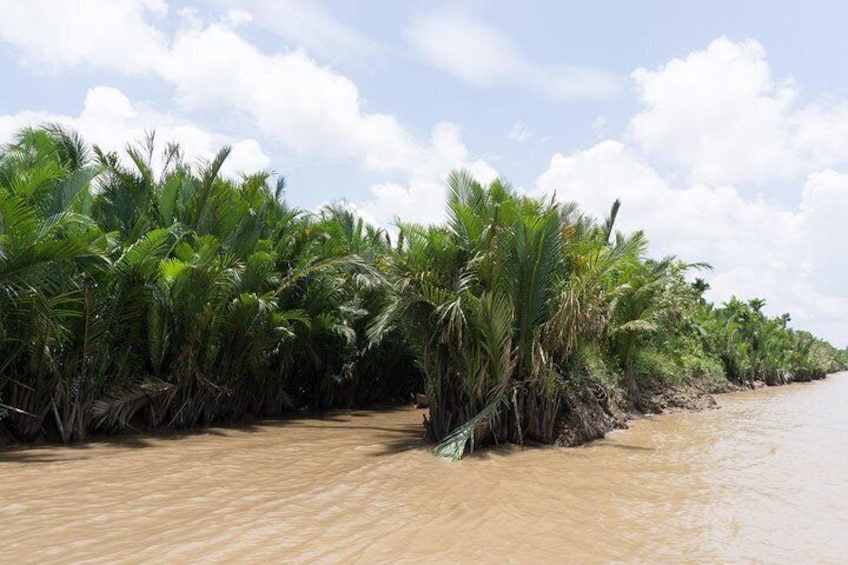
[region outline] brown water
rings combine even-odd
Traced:
[[[0,562],[144,562],[495,563],[684,562],[844,563],[848,557],[848,374],[822,382],[720,396],[721,410],[692,414],[672,414],[639,421],[591,446],[571,449],[504,449],[482,453],[457,464],[434,459],[419,443],[421,410],[342,413],[319,419],[292,420],[242,429],[218,429],[179,438],[136,438],[69,449],[49,448],[0,453]]]

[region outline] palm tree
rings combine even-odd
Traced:
[[[671,258],[659,262],[635,263],[631,265],[631,270],[625,271],[624,276],[625,284],[614,300],[611,310],[612,326],[610,332],[613,347],[623,366],[627,390],[631,398],[638,406],[640,402],[640,389],[633,364],[636,347],[642,339],[658,330],[658,321],[662,311],[670,305],[664,298],[664,293],[668,280]],[[633,237],[641,237],[640,233]]]
[[[572,216],[573,207],[516,196],[507,185],[497,180],[485,189],[466,172],[457,172],[448,177],[448,219],[447,228],[400,224],[403,247],[392,255],[394,293],[370,332],[375,340],[399,326],[416,351],[430,401],[429,437],[440,442],[436,453],[453,458],[461,457],[466,448],[491,442],[536,440],[552,444],[556,436],[566,379],[563,374],[578,343],[592,332],[576,330],[582,321],[604,317],[609,296],[608,275],[634,245],[625,241],[608,251],[604,229],[583,229],[589,224]],[[594,305],[583,310],[583,299],[593,294]],[[578,232],[593,239],[589,245],[574,235]]]
[[[80,392],[85,384],[79,375],[63,375],[62,359],[74,337],[69,325],[84,304],[82,279],[74,274],[85,268],[95,273],[103,265],[109,243],[104,233],[83,212],[89,201],[88,188],[95,171],[86,167],[86,148],[73,136],[54,126],[40,130],[24,130],[0,155],[0,347],[3,363],[0,367],[0,391],[11,412],[7,425],[18,438],[29,441],[39,433],[44,420],[52,410],[58,425],[62,426],[61,408],[72,395],[71,404],[78,405]],[[78,381],[70,386],[69,377]],[[69,396],[69,386],[75,392]]]

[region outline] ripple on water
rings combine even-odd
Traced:
[[[0,556],[51,564],[89,559],[102,561],[305,562],[415,563],[420,562],[576,562],[739,561],[840,563],[848,552],[848,432],[848,377],[840,374],[823,382],[721,396],[721,410],[647,418],[592,445],[571,449],[521,449],[510,447],[478,453],[458,465],[437,460],[419,443],[421,410],[338,413],[324,418],[275,422],[245,430],[221,429],[176,439],[146,438],[142,441],[94,443],[78,449],[46,448],[7,452],[0,458]]]

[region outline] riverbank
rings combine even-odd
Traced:
[[[827,375],[817,375],[816,378],[786,378],[778,383],[755,379],[753,387],[745,387],[733,384],[725,379],[685,378],[673,386],[656,381],[648,381],[643,384],[641,397],[636,404],[620,389],[613,387],[588,387],[573,395],[564,411],[555,445],[559,447],[575,447],[603,438],[612,431],[628,429],[629,423],[649,415],[682,412],[697,412],[719,408],[715,395],[772,387],[824,379]],[[152,427],[142,428],[117,434],[94,434],[74,446],[107,441],[133,440],[140,438],[183,438],[206,433],[211,429],[245,429],[261,422],[279,423],[307,419],[329,417],[346,411],[330,410],[321,412],[308,412],[292,413],[283,418],[271,419],[260,419],[249,417],[179,430],[164,430]],[[24,450],[31,448],[68,446],[58,441],[52,441],[41,438],[29,443],[20,442],[0,427],[0,450]],[[360,407],[355,412],[364,412],[405,408],[408,404],[400,403],[395,405]],[[422,425],[420,441],[425,446],[425,429]]]
[[[715,395],[823,380],[828,375],[803,373],[796,375],[785,375],[780,379],[755,379],[750,387],[740,386],[722,378],[683,378],[679,384],[671,385],[655,381],[649,381],[643,385],[640,398],[635,402],[619,389],[596,386],[590,387],[570,403],[563,417],[556,445],[563,447],[574,447],[602,438],[612,431],[628,428],[628,422],[646,415],[679,412],[697,412],[719,408]]]

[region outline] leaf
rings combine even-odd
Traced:
[[[507,395],[501,395],[489,404],[475,416],[455,429],[436,446],[433,451],[434,455],[440,458],[457,461],[462,458],[467,448],[473,449],[475,429],[482,424],[490,422],[496,422],[500,414],[500,410],[508,406],[508,400]]]

